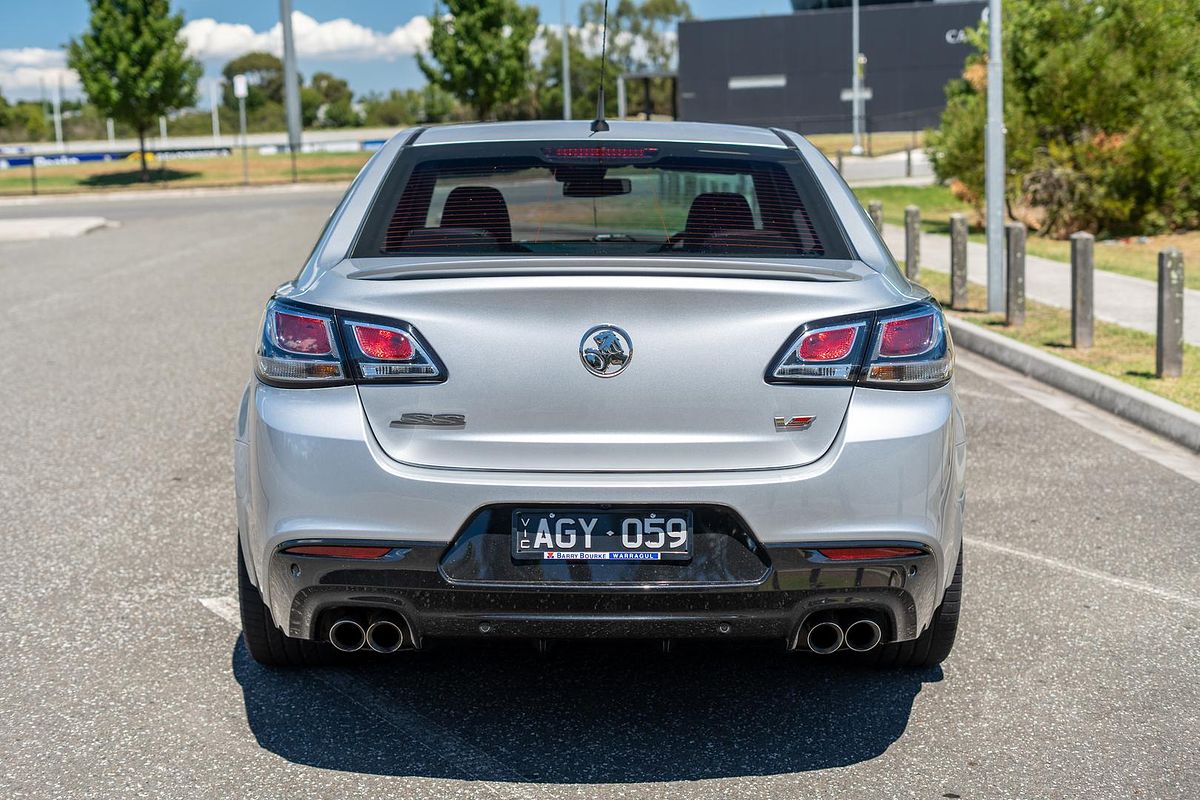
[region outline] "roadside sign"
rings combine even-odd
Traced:
[[[852,102],[855,98],[854,89],[849,88],[841,90],[840,96],[841,102]],[[873,93],[871,89],[864,87],[860,92],[861,100],[868,101],[873,98]]]
[[[246,76],[243,74],[233,76],[233,88],[235,98],[242,99],[246,98],[248,95],[248,84]]]

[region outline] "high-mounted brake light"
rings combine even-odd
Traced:
[[[588,147],[548,147],[543,149],[544,156],[551,159],[573,160],[584,159],[594,160],[599,159],[624,160],[654,158],[658,155],[658,147],[629,147],[592,146]]]

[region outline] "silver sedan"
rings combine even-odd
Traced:
[[[403,132],[378,151],[349,188],[295,279],[277,288],[266,306],[253,369],[237,418],[235,449],[242,619],[250,655],[272,665],[313,665],[341,651],[417,651],[440,638],[601,638],[773,640],[786,648],[917,668],[940,663],[954,644],[961,588],[965,434],[953,387],[953,349],[941,311],[925,290],[906,281],[847,186],[823,156],[798,134],[778,130],[681,123],[616,122],[597,134],[583,121],[452,126]]]

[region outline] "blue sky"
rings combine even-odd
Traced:
[[[297,16],[296,26],[301,70],[306,76],[323,69],[347,78],[357,93],[420,85],[424,82],[412,54],[427,27],[423,18],[433,10],[433,0],[293,0]],[[77,96],[75,77],[64,69],[61,48],[68,39],[81,33],[88,21],[87,0],[45,0],[36,3],[23,0],[4,0],[5,9],[0,16],[0,91],[10,98],[39,96],[41,81],[52,87],[62,75],[66,96]],[[221,66],[241,49],[271,45],[271,30],[279,21],[277,1],[270,0],[175,0],[172,6],[182,10],[190,26],[184,30],[210,76],[217,77]],[[731,17],[790,12],[789,0],[690,0],[694,13],[701,18]],[[526,3],[542,7],[542,22],[557,25],[560,21],[560,1]],[[568,0],[568,13],[575,22],[580,0]]]

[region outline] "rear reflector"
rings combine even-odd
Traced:
[[[832,560],[863,560],[893,558],[920,555],[924,552],[920,548],[902,547],[849,547],[847,548],[824,548],[817,550],[821,555]]]
[[[376,559],[387,555],[393,548],[385,546],[358,546],[336,545],[305,545],[288,548],[282,552],[294,555],[301,555],[320,556],[332,558],[365,559]]]

